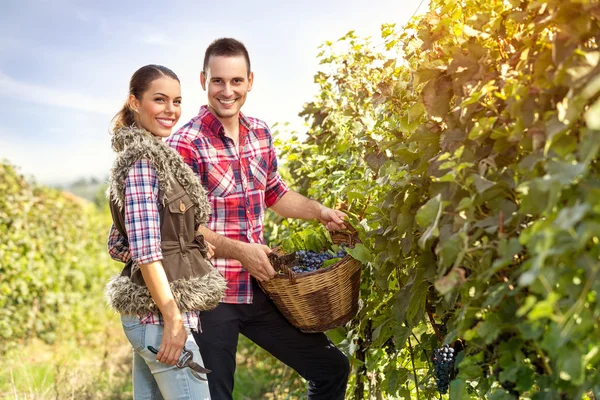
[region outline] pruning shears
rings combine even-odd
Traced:
[[[184,347],[183,347],[181,356],[176,365],[180,369],[187,367],[191,369],[192,374],[199,380],[206,381],[207,379],[202,377],[200,374],[201,373],[207,374],[211,372],[211,370],[205,368],[197,363],[193,361],[193,353]],[[158,350],[152,346],[146,346],[152,353],[157,354]]]

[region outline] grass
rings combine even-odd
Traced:
[[[233,400],[255,400],[259,399],[270,400],[288,400],[306,398],[306,382],[294,371],[240,334],[237,356],[237,367],[235,375]]]
[[[120,324],[116,316],[108,321],[104,327],[99,327],[97,334],[82,340],[72,340],[68,338],[59,338],[51,345],[34,338],[27,343],[22,343],[10,350],[0,358],[0,362],[3,366],[0,372],[0,399],[30,400],[55,399],[128,399],[132,398],[131,387],[131,349],[121,331]]]
[[[131,348],[124,335],[117,315],[107,315],[106,321],[90,334],[75,339],[58,335],[54,343],[49,344],[35,338],[18,344],[0,357],[0,400],[75,400],[132,399],[131,374]],[[236,372],[234,400],[272,400],[295,399],[306,396],[305,382],[293,371],[245,338],[240,336],[237,359],[238,365]]]

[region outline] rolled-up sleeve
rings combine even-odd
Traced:
[[[265,190],[265,203],[267,207],[269,207],[276,203],[283,195],[289,191],[288,187],[282,179],[278,171],[278,164],[277,157],[273,143],[272,138],[270,138],[268,151],[269,161],[267,167],[267,182]]]
[[[158,209],[158,180],[155,169],[148,160],[138,160],[131,168],[125,182],[125,228],[127,233],[131,258],[139,264],[144,264],[157,261],[162,259],[160,227],[160,217]]]
[[[108,240],[108,250],[109,254],[113,260],[118,261],[125,263],[129,262],[130,256],[129,246],[126,238],[122,236],[113,224],[110,230]]]

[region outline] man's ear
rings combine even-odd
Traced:
[[[253,83],[254,79],[253,71],[252,73],[251,71],[248,77],[248,90],[246,91],[250,91],[252,88]]]
[[[130,94],[128,100],[128,104],[131,110],[135,112],[138,112],[138,107],[139,109],[140,104],[139,100],[132,94]]]
[[[206,76],[204,72],[205,71],[201,71],[200,76],[200,82],[203,89],[204,90],[206,91]]]

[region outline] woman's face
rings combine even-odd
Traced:
[[[163,76],[152,81],[148,89],[143,94],[141,100],[136,99],[132,94],[130,97],[130,105],[134,111],[135,121],[138,126],[145,129],[155,135],[162,138],[167,137],[171,134],[172,129],[179,120],[181,113],[181,95],[180,84],[177,80]]]

